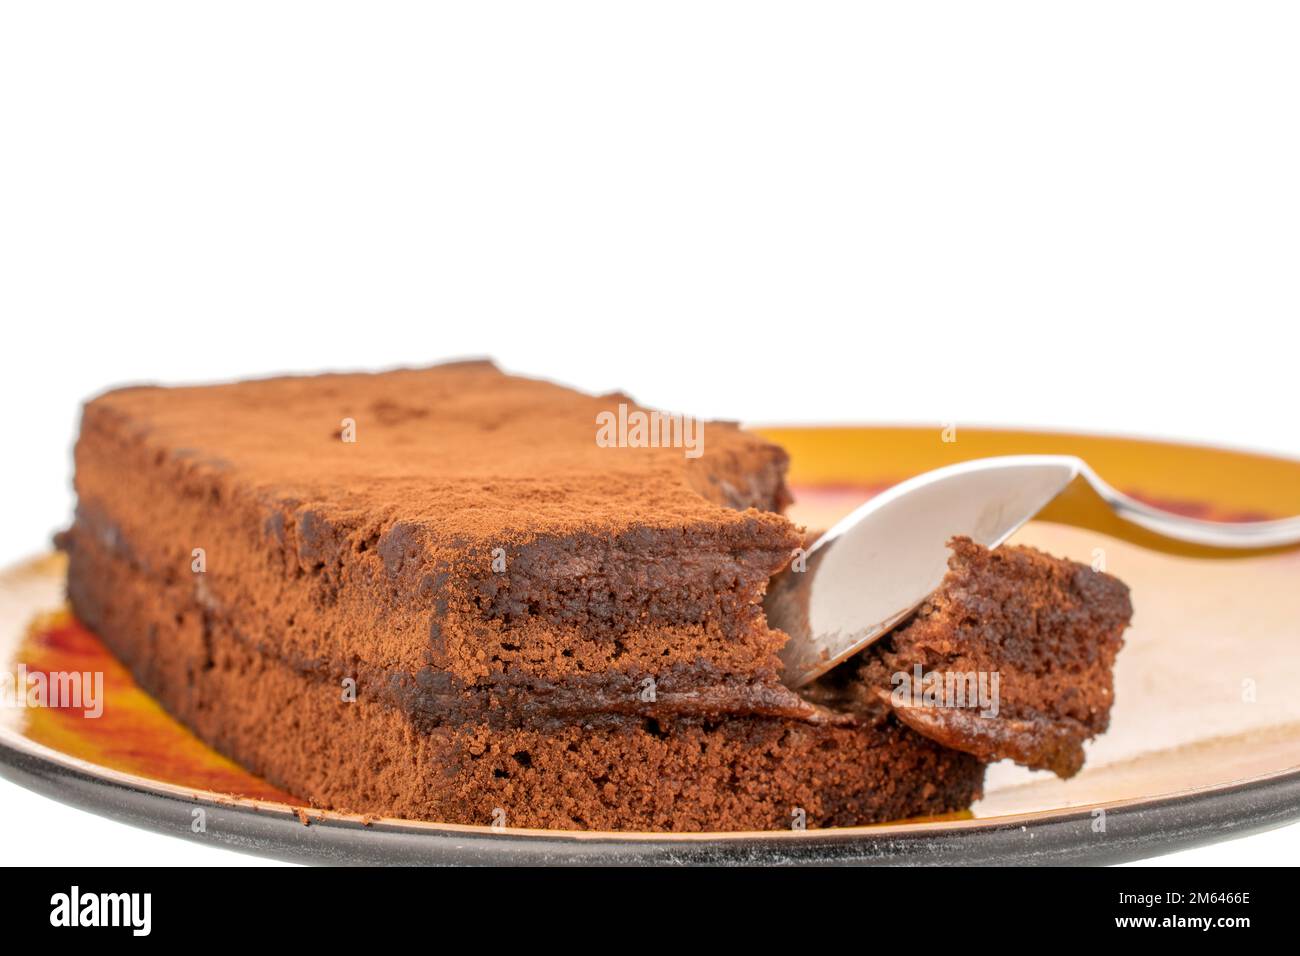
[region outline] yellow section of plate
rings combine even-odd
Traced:
[[[1112,485],[1142,497],[1208,504],[1217,511],[1245,517],[1282,517],[1300,514],[1300,461],[1241,451],[1133,438],[942,426],[926,427],[829,427],[767,426],[755,429],[787,450],[791,458],[790,483],[804,485],[893,481],[946,465],[981,457],[1024,454],[1070,454],[1083,458]]]
[[[877,490],[914,474],[976,458],[1028,454],[1062,454],[1080,456],[1113,486],[1151,504],[1196,518],[1232,521],[1255,520],[1300,515],[1300,462],[1240,451],[1127,438],[938,426],[934,427],[774,427],[757,429],[791,453],[791,484],[804,487],[853,490],[865,482]],[[1170,541],[1120,519],[1095,496],[1072,488],[1045,507],[1038,519],[1083,527],[1151,549],[1198,558],[1232,556],[1196,545]]]

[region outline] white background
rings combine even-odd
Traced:
[[[69,451],[82,398],[119,382],[208,380],[290,370],[424,363],[452,355],[493,354],[504,366],[597,390],[620,388],[661,407],[751,421],[912,421],[1025,424],[1189,438],[1298,454],[1295,324],[1300,313],[1300,10],[1287,3],[707,3],[241,3],[44,2],[0,6],[0,399],[5,429],[3,560],[41,550],[71,511]],[[0,783],[0,839],[7,861],[212,863],[245,858],[117,826]],[[1181,856],[1201,863],[1279,863],[1300,850],[1298,827]]]

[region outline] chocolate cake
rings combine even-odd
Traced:
[[[163,706],[217,749],[315,806],[457,823],[581,829],[724,830],[859,824],[960,810],[979,795],[986,761],[1005,756],[1068,773],[1077,768],[1078,742],[1105,727],[1110,698],[1109,670],[1129,615],[1125,588],[1104,575],[1038,554],[958,543],[952,575],[928,606],[888,640],[802,696],[781,685],[777,652],[786,636],[769,628],[760,607],[764,589],[802,539],[780,512],[788,502],[783,451],[729,423],[706,422],[696,444],[680,441],[690,422],[656,418],[623,395],[590,396],[474,362],[384,373],[288,377],[204,387],[120,389],[87,403],[76,451],[77,518],[66,536],[71,604]],[[917,664],[1004,670],[1005,712],[998,729],[970,728],[956,715],[918,715],[889,698],[890,671]],[[617,442],[600,440],[598,425],[618,416]]]

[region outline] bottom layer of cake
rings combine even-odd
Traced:
[[[313,806],[454,823],[546,828],[703,831],[856,825],[964,810],[980,793],[985,765],[973,757],[939,746],[885,715],[875,724],[839,726],[768,717],[657,720],[605,715],[584,722],[555,721],[543,726],[492,728],[477,723],[423,727],[399,708],[352,695],[336,675],[303,673],[241,642],[182,590],[147,581],[124,563],[84,547],[71,549],[70,596],[75,613],[130,667],[141,685],[208,744]]]

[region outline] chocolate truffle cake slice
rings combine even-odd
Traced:
[[[591,396],[469,363],[371,375],[328,375],[187,388],[132,388],[110,392],[87,404],[76,450],[77,515],[66,540],[72,608],[130,667],[141,684],[203,739],[278,785],[319,806],[462,823],[646,829],[738,829],[788,826],[795,812],[810,826],[868,822],[961,809],[980,791],[982,763],[916,734],[882,708],[849,716],[820,709],[780,685],[776,652],[785,636],[768,628],[759,603],[767,582],[800,539],[779,511],[786,502],[783,451],[726,423],[708,423],[689,445],[677,421],[647,436],[643,411],[623,395]]]
[[[785,453],[733,425],[658,418],[623,395],[588,396],[550,384],[503,374],[487,362],[370,375],[320,375],[202,387],[121,389],[87,403],[76,449],[77,518],[66,536],[72,609],[129,665],[140,684],[212,746],[314,806],[457,823],[581,829],[730,830],[861,824],[964,810],[980,793],[986,761],[1007,757],[1069,773],[1079,766],[1081,740],[1105,728],[1111,668],[1130,609],[1122,584],[1023,548],[988,552],[960,540],[945,584],[905,626],[800,696],[781,685],[777,652],[786,636],[768,627],[760,605],[769,578],[787,562],[801,535],[785,518]],[[914,667],[997,670],[1003,679],[999,718],[907,706],[888,693],[894,673]]]

